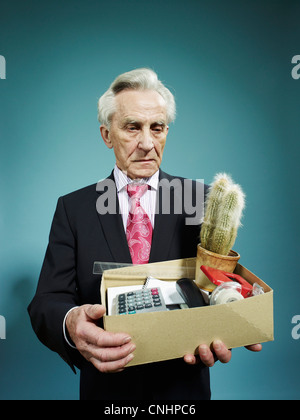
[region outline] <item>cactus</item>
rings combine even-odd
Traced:
[[[238,229],[241,225],[240,221],[245,204],[245,196],[240,186],[233,183],[232,179],[226,174],[217,174],[212,185],[209,190],[205,205],[205,210],[203,223],[201,229],[200,236],[201,246],[206,249],[215,253],[223,255],[228,255],[233,246],[236,239]]]

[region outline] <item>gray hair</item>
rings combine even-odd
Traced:
[[[126,89],[141,90],[153,90],[157,92],[162,96],[166,103],[167,123],[174,121],[176,113],[176,109],[175,100],[173,95],[168,88],[165,87],[162,82],[158,79],[157,75],[153,70],[145,68],[140,68],[122,74],[117,77],[110,86],[108,90],[101,96],[98,102],[98,121],[103,124],[108,128],[110,128],[111,119],[116,110],[115,101],[115,96],[120,92]]]

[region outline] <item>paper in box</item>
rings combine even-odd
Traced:
[[[183,357],[187,353],[195,353],[200,344],[210,345],[216,339],[222,340],[229,349],[274,340],[273,311],[273,290],[254,274],[238,263],[235,273],[239,274],[252,284],[256,282],[264,288],[264,294],[233,302],[227,304],[169,311],[143,313],[139,314],[104,316],[104,327],[107,331],[128,333],[136,346],[133,359],[127,366],[136,365]],[[106,305],[106,292],[108,287],[135,285],[143,285],[149,275],[165,281],[175,281],[184,277],[194,279],[195,273],[196,258],[183,259],[142,265],[131,266],[104,271],[102,278],[101,289],[102,304]]]

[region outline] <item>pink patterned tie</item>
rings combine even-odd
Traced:
[[[127,224],[126,235],[129,248],[133,264],[143,264],[148,263],[150,253],[152,236],[152,225],[148,216],[140,204],[140,197],[149,189],[147,184],[140,185],[132,184],[127,185],[127,191],[130,198],[131,207],[130,208]]]

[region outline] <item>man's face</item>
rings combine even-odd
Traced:
[[[165,100],[157,92],[150,90],[143,91],[129,90],[124,90],[116,95],[116,111],[112,118],[110,129],[104,126],[100,127],[101,134],[104,141],[107,146],[114,149],[117,166],[132,179],[147,177],[152,176],[159,168],[161,163],[164,148],[168,131]]]

